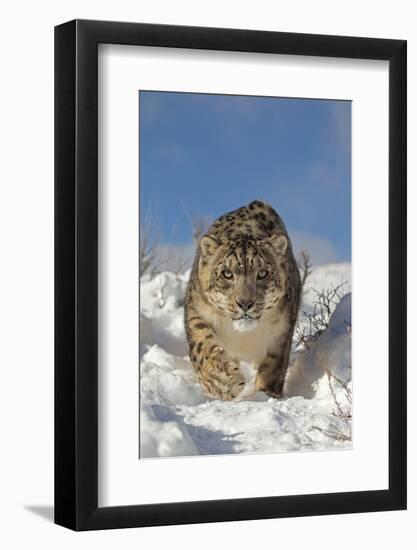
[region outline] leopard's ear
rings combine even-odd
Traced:
[[[215,252],[219,245],[218,241],[212,236],[210,235],[203,235],[200,240],[200,246],[201,252],[203,257],[212,256]]]
[[[268,244],[279,257],[285,255],[288,245],[288,241],[286,236],[282,234],[280,235],[275,234],[262,241],[263,244]]]

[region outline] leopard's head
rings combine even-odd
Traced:
[[[282,234],[276,234],[260,240],[244,237],[240,239],[221,242],[212,235],[208,234],[201,238],[198,266],[198,273],[200,284],[209,303],[226,317],[232,320],[234,329],[240,331],[246,331],[254,329],[265,312],[276,307],[285,292],[286,280],[285,260],[288,243],[287,237]]]

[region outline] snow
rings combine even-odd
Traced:
[[[319,338],[310,349],[296,359],[287,374],[285,389],[286,395],[301,395],[311,398],[316,394],[314,383],[322,377],[325,368],[329,368],[336,377],[344,382],[350,381],[351,375],[351,343],[350,339],[351,329],[351,293],[343,297],[332,315],[328,328]]]
[[[246,382],[241,394],[232,402],[225,402],[207,397],[198,382],[188,356],[183,320],[183,304],[189,272],[178,275],[165,271],[153,277],[145,276],[141,278],[140,390],[140,458],[245,453],[265,453],[312,450],[342,449],[351,447],[351,442],[343,437],[335,436],[349,432],[346,420],[337,415],[335,399],[344,412],[349,406],[346,394],[350,386],[351,294],[345,295],[334,311],[328,328],[307,352],[293,354],[282,399],[269,398],[262,392],[254,393],[255,372],[252,364],[241,361],[240,367]],[[307,281],[301,309],[310,310],[316,295],[314,290],[322,290],[350,280],[350,264],[331,264],[314,268]],[[339,381],[329,378],[326,372],[327,367],[335,374]],[[345,291],[351,287],[346,284]]]

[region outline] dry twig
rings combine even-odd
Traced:
[[[296,348],[300,347],[305,350],[310,349],[312,344],[317,340],[324,331],[328,328],[331,316],[335,308],[345,294],[344,289],[346,282],[342,282],[341,284],[326,290],[319,291],[312,289],[315,293],[317,297],[313,302],[313,310],[309,312],[305,310],[302,311],[302,316],[297,325],[294,335],[294,344]]]
[[[342,421],[344,425],[344,429],[343,430],[334,424],[330,424],[330,429],[324,429],[314,425],[314,427],[329,437],[339,440],[350,441],[352,437],[351,427],[352,415],[352,391],[348,384],[348,381],[343,381],[332,372],[327,363],[324,353],[319,353],[317,358],[320,368],[326,373],[328,381],[329,388],[335,408],[335,409],[332,413],[334,417]],[[347,406],[343,407],[336,393],[335,387],[335,383],[340,385],[343,390],[343,394],[347,402]]]
[[[301,277],[301,287],[302,291],[303,291],[307,278],[311,275],[312,271],[312,264],[310,256],[306,250],[302,250],[299,255],[297,261]]]

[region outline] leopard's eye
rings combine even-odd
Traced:
[[[260,270],[258,274],[258,279],[262,280],[266,278],[268,275],[269,274],[267,270]]]
[[[222,271],[222,274],[224,278],[229,280],[233,278],[233,274],[231,270],[230,270],[227,269]]]

